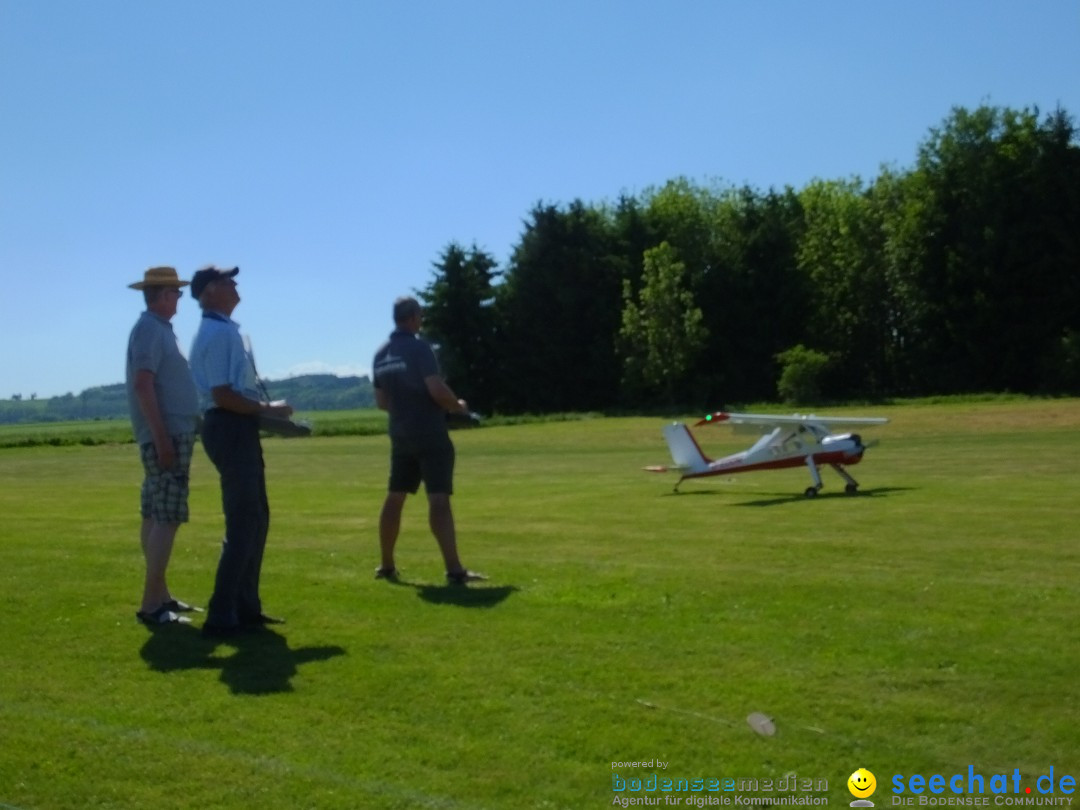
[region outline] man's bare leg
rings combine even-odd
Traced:
[[[395,548],[400,529],[401,517],[407,493],[401,492],[389,492],[385,500],[380,514],[379,529],[381,560],[380,570],[391,571],[395,569],[394,554]]]
[[[464,569],[458,556],[456,541],[456,531],[454,519],[451,507],[449,493],[428,494],[429,508],[429,526],[438,543],[448,573],[457,573]]]
[[[151,519],[144,519],[141,528],[140,537],[146,565],[146,572],[141,610],[147,614],[154,611],[172,598],[166,583],[166,573],[179,524],[174,523],[170,524],[160,523]]]

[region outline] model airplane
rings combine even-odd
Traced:
[[[672,455],[673,466],[651,466],[644,469],[654,472],[678,471],[682,474],[675,486],[676,492],[683,480],[742,472],[807,466],[814,484],[805,490],[806,497],[814,497],[823,486],[819,470],[822,465],[830,465],[846,482],[845,491],[850,494],[857,492],[859,484],[844,468],[860,462],[866,447],[856,433],[832,433],[829,428],[880,425],[888,422],[887,418],[853,417],[821,417],[810,415],[777,416],[773,415],[716,412],[706,416],[695,425],[727,424],[735,426],[737,432],[761,433],[765,434],[747,450],[715,460],[707,458],[685,424],[677,422],[664,426],[663,433]]]

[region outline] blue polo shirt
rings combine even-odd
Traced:
[[[192,374],[199,396],[200,405],[204,411],[215,407],[211,391],[216,387],[227,385],[239,394],[254,400],[262,399],[258,386],[254,362],[238,323],[220,313],[204,312],[200,325],[192,344],[189,360]]]

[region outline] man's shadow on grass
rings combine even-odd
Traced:
[[[299,664],[325,660],[346,653],[345,649],[337,645],[291,649],[285,637],[272,630],[264,628],[232,638],[226,642],[203,638],[199,629],[189,624],[170,624],[150,629],[150,636],[139,652],[152,671],[163,672],[199,669],[220,671],[220,680],[227,685],[233,694],[265,695],[293,691],[291,680],[297,673]],[[235,651],[231,655],[220,652],[230,648]]]
[[[399,578],[386,581],[393,585],[413,588],[419,598],[431,604],[456,606],[470,608],[491,608],[500,604],[520,589],[515,586],[450,585],[452,584],[436,585],[428,583],[410,582]]]

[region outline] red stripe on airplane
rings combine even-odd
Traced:
[[[697,427],[716,423],[726,421],[730,419],[730,414],[723,412],[715,412],[698,421],[694,426]]]
[[[739,465],[696,473],[686,473],[683,478],[706,477],[727,474],[755,471],[801,467],[806,467],[806,456],[795,457],[746,465]],[[837,464],[844,466],[851,466],[861,461],[862,453],[853,456],[843,451],[836,451],[825,453],[817,453],[812,456],[816,465]]]

